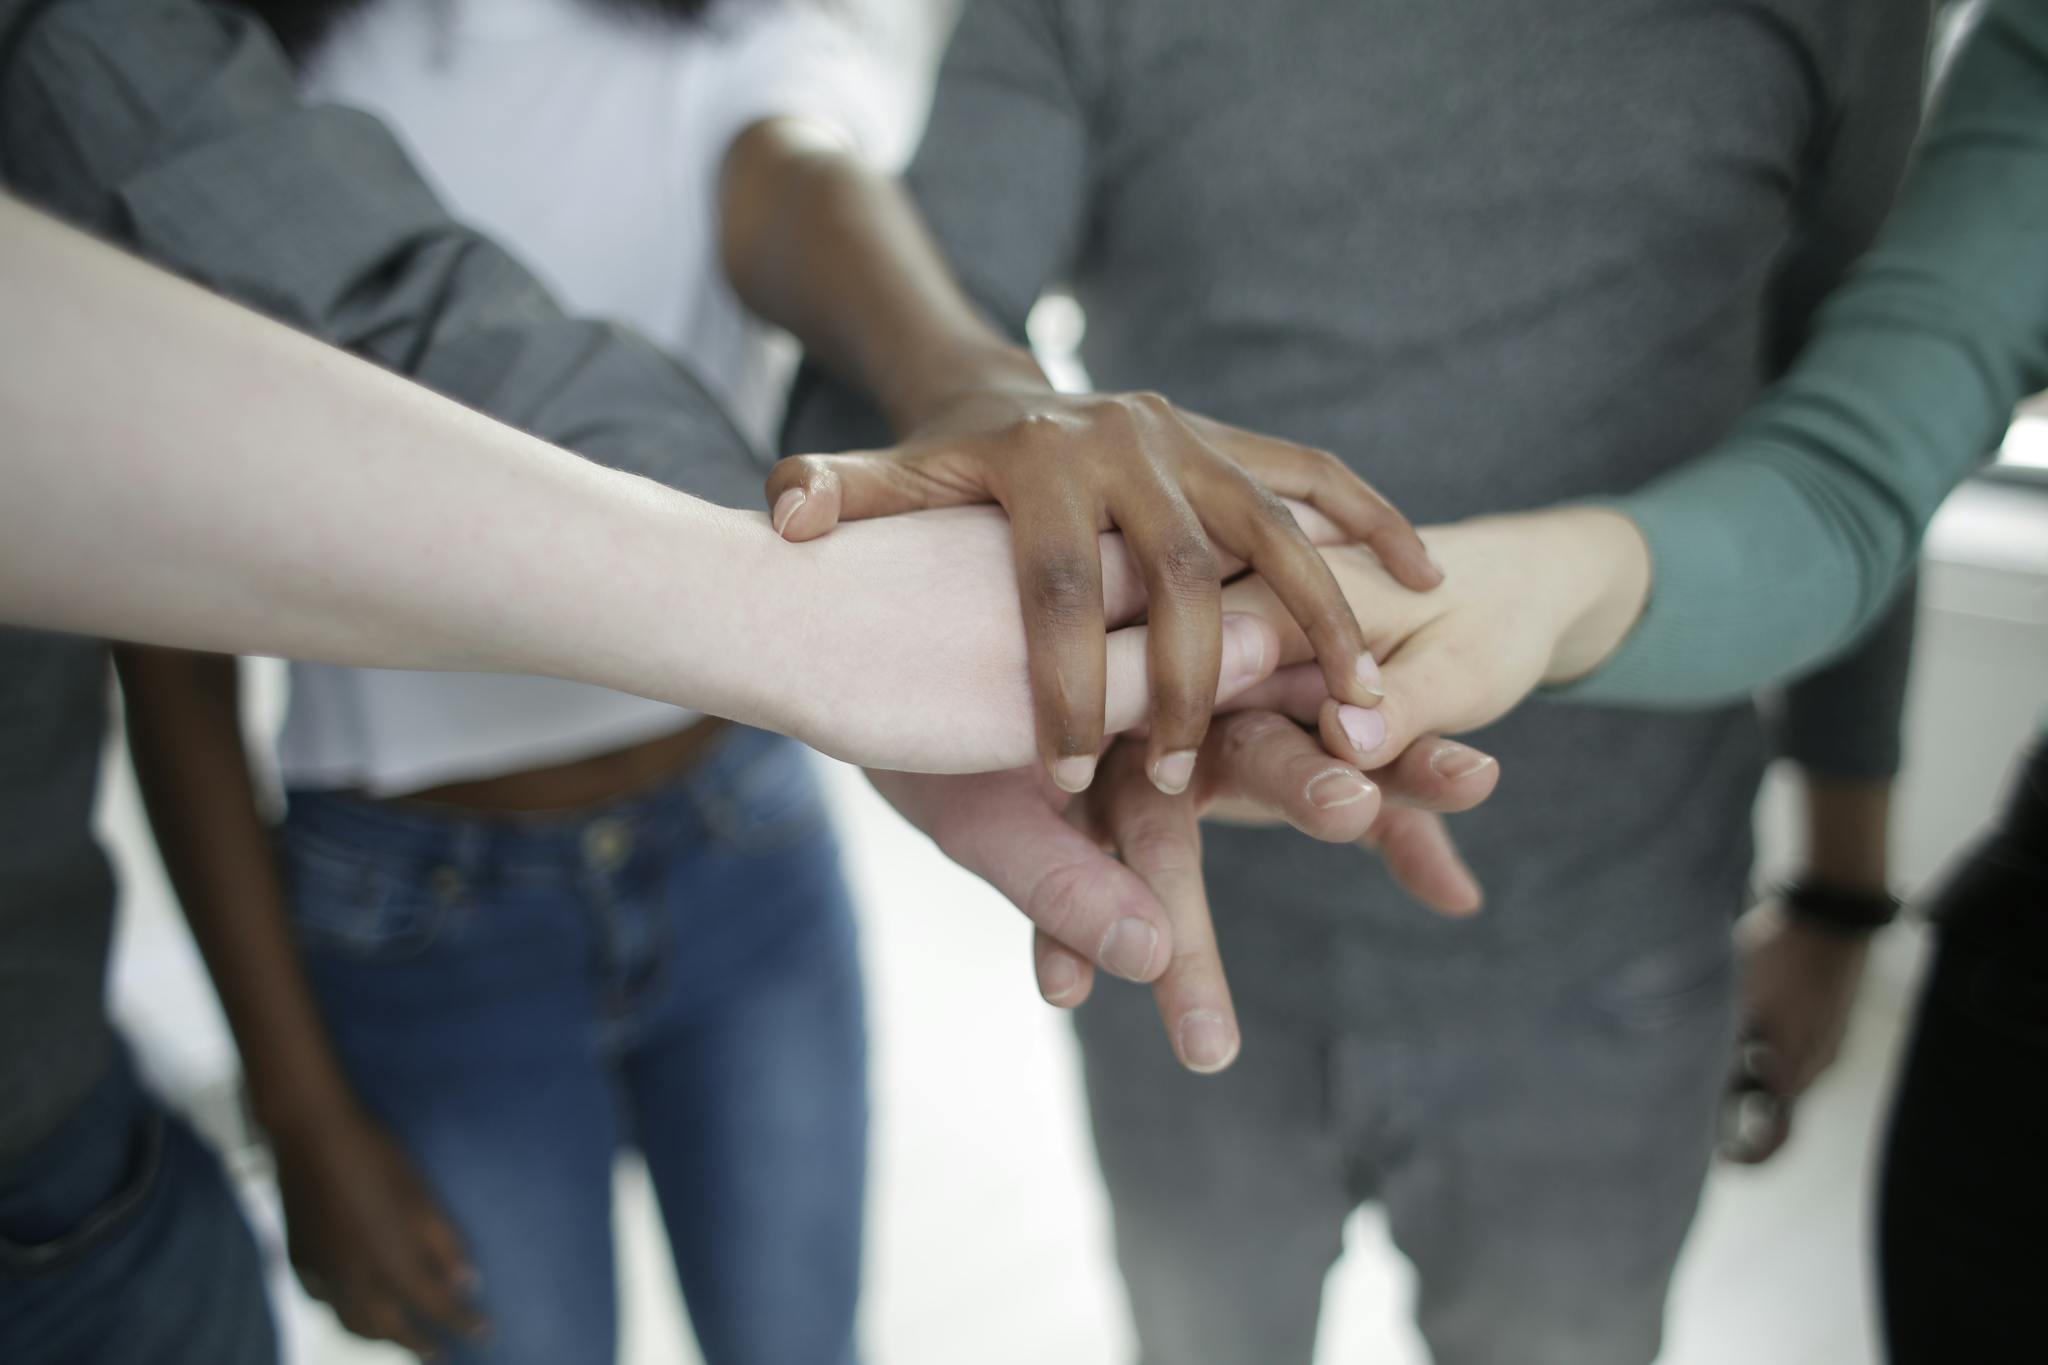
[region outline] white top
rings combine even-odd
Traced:
[[[726,285],[718,259],[715,186],[725,151],[736,134],[763,117],[799,114],[839,126],[876,162],[894,169],[908,156],[914,101],[824,5],[746,0],[694,27],[587,0],[380,0],[342,24],[315,55],[305,77],[310,94],[365,109],[389,124],[451,210],[517,254],[572,312],[623,320],[689,363],[757,448],[771,451],[796,353],[792,343],[748,315]],[[295,663],[279,761],[288,787],[355,787],[383,796],[577,760],[654,738],[692,722],[694,714],[635,697],[553,679],[352,669]]]

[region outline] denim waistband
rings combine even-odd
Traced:
[[[379,856],[401,861],[415,859],[455,867],[491,867],[499,873],[548,872],[589,863],[594,844],[612,840],[639,850],[685,844],[711,836],[720,826],[720,808],[745,799],[758,773],[773,764],[805,764],[807,755],[794,741],[758,730],[732,726],[690,769],[616,800],[563,811],[535,813],[474,813],[428,803],[366,797],[350,792],[291,791],[282,832],[286,840],[323,841],[353,850],[374,849]]]

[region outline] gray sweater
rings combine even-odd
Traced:
[[[1925,0],[1462,0],[1454,5],[1398,0],[971,0],[945,62],[927,136],[909,178],[939,241],[978,303],[1014,335],[1042,289],[1064,281],[1087,309],[1084,362],[1102,389],[1154,388],[1211,416],[1337,451],[1420,522],[1625,491],[1705,448],[1726,432],[1797,343],[1808,313],[1872,236],[1894,191],[1919,112]],[[1370,854],[1281,831],[1213,829],[1206,866],[1231,977],[1244,1007],[1321,1024],[1420,1019],[1445,980],[1490,970],[1578,980],[1639,945],[1722,930],[1743,896],[1751,855],[1750,810],[1766,747],[1749,705],[1683,714],[1533,704],[1474,737],[1504,764],[1499,793],[1454,830],[1490,895],[1486,913],[1466,923],[1433,917],[1402,895]],[[848,395],[807,374],[791,417],[790,448],[829,449],[874,440],[873,417]],[[1895,631],[1874,674],[1884,719],[1853,744],[1818,738],[1811,752],[1852,770],[1887,771],[1896,740]]]

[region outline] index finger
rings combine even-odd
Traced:
[[[1305,636],[1322,668],[1330,694],[1357,705],[1374,706],[1382,695],[1379,672],[1357,618],[1328,562],[1310,541],[1288,506],[1234,466],[1218,477],[1229,485],[1219,494],[1212,485],[1203,503],[1203,522],[1219,543],[1245,559]]]
[[[1423,592],[1442,583],[1443,574],[1408,518],[1368,482],[1331,453],[1261,435],[1206,418],[1192,418],[1207,437],[1274,494],[1308,503],[1372,549],[1398,583]]]
[[[1242,1040],[1215,936],[1202,873],[1199,825],[1194,801],[1186,792],[1172,797],[1159,791],[1144,775],[1141,750],[1127,742],[1114,749],[1105,779],[1112,784],[1103,794],[1102,824],[1126,866],[1144,880],[1166,910],[1172,936],[1172,955],[1164,972],[1153,982],[1155,999],[1177,1057],[1188,1069],[1209,1074],[1227,1068],[1237,1057]]]

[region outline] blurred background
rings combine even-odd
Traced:
[[[1073,1039],[1065,1021],[1034,993],[1025,923],[1003,900],[946,860],[880,802],[856,771],[825,765],[861,909],[874,1045],[875,1148],[864,1338],[872,1362],[1107,1365],[1132,1359],[1133,1344],[1109,1247],[1105,1205],[1087,1136]],[[1880,1115],[1923,956],[1923,928],[1910,918],[1882,934],[1846,1053],[1803,1104],[1792,1145],[1764,1168],[1717,1168],[1678,1275],[1665,1360],[1670,1365],[1859,1365],[1874,1361],[1868,1190]],[[1895,840],[1900,891],[1924,885],[1990,816],[2011,759],[2031,730],[2048,661],[2048,407],[2021,414],[1999,465],[1954,495],[1930,536]],[[126,892],[112,991],[116,1011],[153,1079],[232,1153],[243,1192],[268,1240],[291,1360],[306,1365],[344,1365],[409,1358],[353,1339],[299,1293],[285,1264],[265,1158],[242,1122],[234,1051],[205,974],[165,883],[118,742],[110,748],[101,821]],[[1319,1360],[1414,1365],[1425,1358],[1407,1320],[1412,1277],[1369,1211],[1347,1228],[1347,1254],[1328,1279]],[[670,1365],[695,1359],[644,1170],[630,1157],[618,1165],[625,1362]],[[876,33],[905,70],[928,73],[951,7],[929,1],[880,7]],[[1763,882],[1795,856],[1790,792],[1774,778],[1758,808]],[[1086,323],[1069,300],[1052,299],[1034,320],[1034,341],[1070,383],[1081,381],[1066,358]],[[282,668],[253,662],[249,728],[264,735],[282,714]]]

